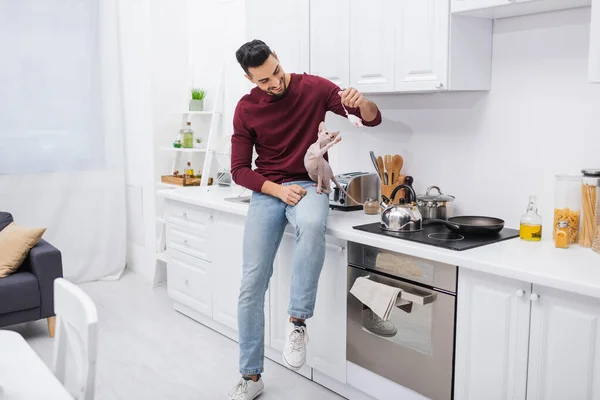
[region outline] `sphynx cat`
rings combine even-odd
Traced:
[[[323,157],[326,152],[333,146],[341,141],[340,131],[332,132],[328,131],[324,122],[320,122],[318,129],[318,136],[317,141],[308,148],[304,158],[304,164],[310,178],[317,183],[317,193],[331,193],[331,187],[330,182],[333,181],[338,189],[347,195],[346,196],[357,204],[361,204],[350,196],[337,181],[334,176],[331,166]]]

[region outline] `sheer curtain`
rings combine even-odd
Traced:
[[[47,227],[44,238],[61,250],[65,277],[77,282],[118,278],[125,267],[126,253],[126,227],[124,159],[117,0],[0,0],[0,122],[0,210],[11,212],[20,225]]]

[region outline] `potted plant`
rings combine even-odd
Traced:
[[[206,95],[204,90],[202,89],[192,89],[191,93],[192,97],[189,104],[189,110],[192,111],[203,111],[203,104],[205,96]]]
[[[199,149],[201,148],[201,145],[202,139],[198,137],[196,137],[195,140],[194,144],[194,148]]]

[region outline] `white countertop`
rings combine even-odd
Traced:
[[[600,298],[600,255],[587,248],[572,246],[567,249],[555,249],[549,229],[544,229],[545,237],[541,242],[527,242],[517,238],[463,251],[454,251],[391,237],[386,237],[353,229],[353,226],[379,221],[379,215],[369,216],[360,211],[345,212],[332,210],[329,215],[326,234],[345,240],[356,242],[388,250],[471,269],[576,293]],[[247,213],[248,205],[222,200],[227,197],[248,196],[252,193],[240,187],[200,187],[171,189],[160,192],[167,198],[243,216]]]

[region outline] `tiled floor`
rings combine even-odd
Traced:
[[[237,343],[174,311],[167,296],[165,287],[153,289],[135,273],[126,273],[120,281],[86,283],[80,286],[90,295],[97,305],[99,314],[99,346],[96,400],[224,400],[228,391],[237,382]],[[262,400],[297,399],[323,400],[337,399],[341,397],[269,360],[265,360],[265,392],[258,398]],[[23,335],[48,365],[51,361],[53,340],[49,338],[45,320],[11,327]]]

